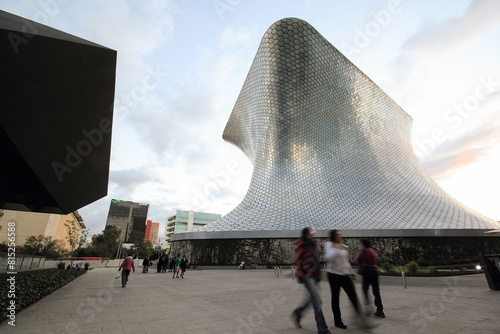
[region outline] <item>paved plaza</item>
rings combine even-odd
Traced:
[[[185,279],[172,279],[170,273],[160,274],[152,271],[146,274],[132,273],[127,288],[121,288],[120,279],[114,280],[116,269],[94,269],[17,314],[15,327],[9,326],[5,320],[0,326],[1,333],[164,333],[200,334],[245,333],[316,333],[312,307],[302,321],[303,329],[296,329],[288,317],[304,295],[303,287],[292,280],[290,269],[283,271],[281,278],[276,278],[273,270],[188,270]],[[381,291],[387,319],[371,318],[378,326],[372,333],[500,333],[500,291],[489,290],[484,274],[443,278],[407,278],[408,288],[404,289],[401,277],[381,277]],[[327,281],[321,281],[321,292],[325,317],[332,333],[364,333],[356,323],[356,318],[344,292],[341,292],[341,307],[347,330],[339,329],[333,326],[329,287]],[[358,278],[356,286],[359,295],[360,283]]]

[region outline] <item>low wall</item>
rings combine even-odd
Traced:
[[[121,263],[122,260],[117,259],[115,260],[108,260],[110,261],[104,260],[105,261],[99,260],[77,260],[73,261],[73,264],[78,264],[83,270],[84,268],[85,263],[90,263],[89,268],[118,268]],[[52,261],[46,260],[44,264],[44,268],[57,268],[58,263],[62,262],[65,263],[65,269],[70,263],[71,265],[71,261],[67,260],[63,261],[58,261],[56,260]]]
[[[444,237],[370,238],[374,250],[378,253],[380,263],[387,262],[399,265],[413,260],[424,266],[473,262],[477,261],[479,255],[483,252],[487,254],[500,254],[500,237],[490,236],[484,237]],[[173,241],[171,247],[172,254],[185,254],[190,261],[190,265],[207,266],[222,266],[226,265],[237,266],[242,260],[248,264],[267,265],[291,265],[294,261],[296,239],[207,239],[203,240],[185,240]],[[350,248],[350,259],[353,263],[359,248],[360,238],[344,238],[345,242]],[[324,243],[328,240],[324,238],[317,238],[318,246],[321,256],[321,261],[324,261]],[[399,250],[394,246],[398,244]]]

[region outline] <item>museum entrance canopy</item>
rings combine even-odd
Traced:
[[[2,78],[0,86],[1,101],[0,120],[0,208],[6,209],[53,213],[69,213],[107,195],[117,52],[107,48],[0,10],[0,62]]]

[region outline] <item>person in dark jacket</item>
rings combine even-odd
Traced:
[[[162,269],[162,273],[166,273],[169,265],[169,260],[168,256],[165,256],[163,262]]]
[[[188,263],[188,261],[185,255],[184,254],[180,262],[181,277],[183,280],[184,276]]]
[[[385,318],[385,315],[383,311],[383,306],[380,294],[379,283],[378,267],[377,262],[377,255],[371,247],[371,243],[369,239],[361,239],[360,250],[356,258],[356,262],[365,267],[365,270],[363,275],[362,288],[364,295],[365,295],[366,305],[369,305],[368,289],[371,284],[372,288],[372,292],[374,296],[374,302],[377,309],[374,315],[381,318]]]
[[[169,268],[169,272],[172,272],[174,269],[175,263],[174,258],[170,258]]]
[[[148,256],[145,256],[144,260],[143,258],[143,264],[142,262],[143,267],[143,271],[141,272],[146,273],[148,272],[149,262]]]
[[[330,334],[322,310],[322,301],[319,292],[320,271],[319,270],[319,255],[314,238],[315,231],[307,227],[302,230],[300,239],[296,245],[295,265],[296,275],[299,282],[303,284],[309,294],[307,298],[299,304],[299,306],[292,312],[291,319],[298,328],[302,328],[300,321],[304,311],[311,303],[314,311],[318,334]]]
[[[161,273],[163,265],[164,258],[163,256],[159,258],[157,265],[157,273]]]

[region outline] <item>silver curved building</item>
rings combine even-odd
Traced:
[[[199,231],[176,235],[173,240],[248,238],[296,238],[301,227],[312,226],[324,237],[329,229],[342,229],[345,236],[359,237],[480,236],[486,230],[497,228],[494,221],[470,209],[453,198],[437,185],[421,166],[413,152],[410,137],[412,118],[373,82],[304,20],[288,18],[276,22],[266,31],[223,134],[224,139],[240,148],[253,163],[254,169],[250,187],[242,202],[230,213]]]

